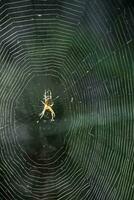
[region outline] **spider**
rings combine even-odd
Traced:
[[[39,114],[40,118],[40,119],[44,116],[45,112],[45,111],[49,111],[51,114],[51,118],[52,116],[51,121],[54,121],[55,113],[52,108],[52,107],[54,104],[52,100],[52,94],[51,90],[46,90],[48,91],[45,90],[44,98],[42,99],[45,101],[41,101],[44,106],[43,111]]]

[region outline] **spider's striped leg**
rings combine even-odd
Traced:
[[[40,118],[40,119],[44,116],[46,109],[45,111],[45,107],[42,112],[39,114]]]
[[[52,93],[50,89],[50,99],[52,99]]]
[[[44,106],[46,104],[42,101],[41,101]]]
[[[46,89],[44,95],[44,100],[46,100],[47,96],[47,94]]]
[[[51,117],[52,115],[51,121],[54,121],[55,114],[52,108],[50,107],[49,106],[49,110],[51,113]]]

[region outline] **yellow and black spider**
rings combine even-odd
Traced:
[[[39,114],[40,118],[41,119],[44,115],[46,111],[49,111],[50,112],[52,117],[51,120],[52,121],[54,121],[55,116],[55,112],[53,111],[52,107],[54,104],[53,100],[52,99],[52,94],[51,90],[45,90],[44,98],[42,99],[45,101],[41,101],[44,106],[43,109],[43,111]]]

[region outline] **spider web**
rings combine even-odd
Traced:
[[[134,50],[134,8],[131,1],[111,0],[82,0],[20,0],[0,0],[0,7],[0,118],[0,176],[1,180],[0,189],[0,199],[31,200],[47,200],[51,199],[64,200],[94,200],[133,199],[134,191],[134,174],[133,170],[134,164],[133,108]],[[53,108],[56,114],[55,122],[50,122],[50,115],[48,112],[38,124],[39,114],[43,108],[41,103],[45,89],[51,89],[54,102]]]

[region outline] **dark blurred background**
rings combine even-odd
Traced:
[[[134,108],[133,104],[134,94],[133,84],[134,80],[134,6],[132,1],[121,0],[2,0],[0,2],[0,180],[0,200],[98,200],[133,200],[134,196],[134,143],[133,120]],[[44,92],[49,89],[51,89],[54,103],[53,109],[56,114],[55,121],[52,123],[50,113],[46,112],[45,116],[39,121],[39,115],[42,111],[43,107],[42,103]]]

